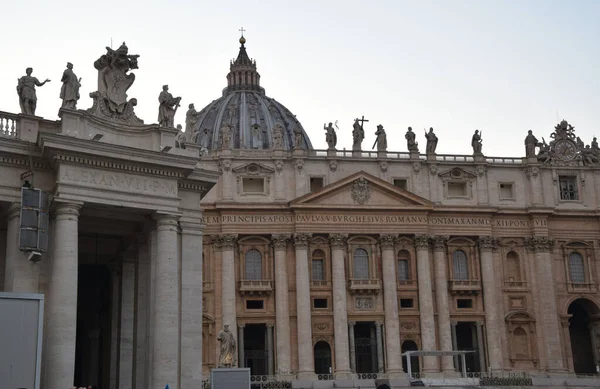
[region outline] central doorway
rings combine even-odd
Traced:
[[[357,322],[354,327],[355,348],[356,368],[356,373],[378,373],[377,349],[376,330],[374,322]]]
[[[477,322],[458,322],[455,327],[456,335],[457,350],[471,351],[465,355],[466,372],[482,372],[482,367],[480,361],[480,343],[477,334]],[[459,371],[462,371],[462,358],[458,358],[458,363]]]
[[[315,344],[314,349],[314,361],[315,373],[318,375],[328,375],[332,373],[332,366],[331,349],[329,344],[325,341],[320,341]]]
[[[251,375],[268,375],[268,355],[266,337],[266,324],[246,324],[244,328],[244,367],[250,368]]]
[[[572,315],[569,321],[569,332],[571,343],[571,349],[573,361],[573,368],[575,373],[586,374],[591,374],[596,373],[596,360],[593,348],[594,344],[590,332],[590,327],[594,325],[590,320],[592,315],[596,315],[599,310],[595,304],[589,300],[581,298],[574,301],[569,305],[568,314]]]

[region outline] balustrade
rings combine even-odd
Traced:
[[[18,117],[17,115],[5,112],[0,112],[0,136],[4,137],[13,138],[18,138]]]

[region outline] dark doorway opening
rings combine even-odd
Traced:
[[[480,353],[480,344],[478,340],[476,327],[477,323],[473,322],[460,322],[456,324],[456,333],[457,349],[460,350],[473,351],[466,354],[465,356],[466,372],[481,372]],[[462,359],[457,357],[458,361],[459,372],[462,370]]]
[[[356,368],[356,373],[378,373],[377,349],[376,330],[374,322],[357,322],[354,327],[355,346]]]
[[[418,349],[417,344],[411,340],[407,340],[402,343],[401,349],[401,353],[405,353],[407,351],[417,351]],[[410,356],[411,368],[411,372],[414,374],[420,372],[419,360],[419,356]],[[408,372],[407,356],[403,356],[402,359],[403,371]]]
[[[594,356],[592,339],[590,333],[590,317],[598,313],[598,309],[594,303],[586,299],[578,299],[569,304],[568,313],[573,316],[569,319],[569,332],[570,336],[573,361],[574,372],[583,374],[596,373],[596,361]]]
[[[320,341],[315,344],[314,349],[314,357],[315,373],[319,375],[327,375],[332,372],[332,368],[331,347],[326,341]]]
[[[244,367],[250,368],[251,375],[268,375],[268,357],[266,337],[267,337],[265,324],[246,324],[244,328]]]
[[[91,386],[100,389],[108,389],[110,376],[111,312],[111,274],[109,268],[105,265],[80,265],[78,272],[77,320],[76,341],[75,373],[74,382],[76,387],[85,386]]]

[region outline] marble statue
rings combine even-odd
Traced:
[[[434,131],[432,127],[430,127],[429,132],[425,132],[425,136],[427,140],[426,147],[426,153],[429,154],[435,154],[438,142],[438,138],[434,132],[432,131]]]
[[[326,132],[326,141],[328,145],[328,149],[331,150],[335,150],[335,149],[337,142],[337,137],[335,129],[333,127],[331,122],[327,125],[324,124],[324,128]]]
[[[539,142],[535,136],[533,135],[532,130],[529,130],[524,142],[526,151],[526,157],[535,157],[536,153],[535,149],[539,144]]]
[[[187,136],[191,136],[194,132],[195,131],[194,127],[198,120],[199,113],[196,111],[193,103],[192,103],[188,105],[188,110],[186,113],[185,129],[185,133]]]
[[[273,148],[276,149],[283,149],[283,127],[280,123],[276,123],[274,127],[273,126],[272,134]]]
[[[293,134],[294,132],[294,148],[299,148],[299,149],[303,148],[303,135],[302,130],[298,123],[296,123],[294,127]]]
[[[62,108],[72,109],[76,109],[76,104],[80,97],[79,90],[81,83],[81,78],[77,78],[73,71],[73,63],[68,62],[62,76],[61,81],[63,84],[61,88],[60,97],[62,100]]]
[[[252,143],[251,147],[254,149],[261,149],[262,147],[261,134],[260,124],[256,123],[251,126],[251,137]]]
[[[159,106],[158,122],[161,127],[165,127],[174,128],[174,117],[178,107],[181,100],[181,97],[174,98],[171,93],[168,92],[168,85],[164,85],[163,90],[160,94],[158,100],[160,105]]]
[[[418,144],[415,139],[416,139],[416,134],[412,131],[412,127],[408,127],[407,133],[405,134],[405,138],[407,141],[408,152],[419,152],[418,145]]]
[[[177,128],[178,132],[176,136],[176,148],[180,148],[185,149],[185,142],[187,141],[186,136],[187,135],[183,132],[182,127],[179,123],[177,126]]]
[[[236,342],[233,333],[230,332],[228,324],[224,324],[223,330],[219,332],[217,339],[220,344],[220,349],[218,367],[221,368],[232,368],[237,366],[236,349]]]
[[[387,149],[387,138],[386,133],[382,125],[381,124],[377,126],[377,131],[375,132],[376,138],[376,140],[372,148],[376,148],[374,147],[377,146],[377,151],[386,151]]]
[[[36,85],[40,87],[52,80],[47,79],[41,83],[36,77],[31,76],[33,69],[30,67],[26,69],[26,75],[18,79],[17,91],[19,98],[20,107],[23,114],[32,115],[34,116],[37,104],[37,98],[35,89]]]
[[[482,152],[482,140],[481,135],[480,135],[478,130],[474,130],[476,131],[472,137],[471,145],[473,149],[473,154],[476,155],[483,155]]]
[[[220,130],[221,142],[221,147],[223,150],[230,149],[231,147],[232,126],[228,124],[224,124],[221,128]]]
[[[209,128],[205,128],[202,133],[202,136],[200,144],[205,148],[208,148],[212,132]]]
[[[361,149],[361,144],[364,138],[364,131],[363,127],[359,122],[359,120],[360,119],[356,118],[353,125],[353,150],[356,151],[360,151]]]
[[[595,137],[593,137],[593,139],[591,143],[591,146],[592,150],[597,151],[595,152],[600,151],[599,144],[598,146],[597,138]]]

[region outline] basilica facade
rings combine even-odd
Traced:
[[[145,124],[134,114],[135,99],[126,99],[138,61],[125,45],[98,58],[99,84],[90,109],[76,109],[76,79],[66,72],[63,103],[58,122],[35,116],[30,94],[20,94],[24,114],[0,113],[0,291],[43,294],[45,299],[41,387],[51,389],[88,385],[100,388],[199,388],[219,364],[220,345],[216,335],[228,324],[236,342],[235,366],[248,368],[259,380],[316,382],[320,381],[406,377],[408,351],[468,351],[464,360],[450,354],[411,357],[414,375],[452,377],[461,372],[523,372],[533,376],[543,374],[594,374],[600,361],[600,296],[598,289],[600,251],[600,173],[598,145],[585,146],[565,120],[550,130],[551,144],[527,136],[523,158],[485,157],[476,133],[473,139],[473,155],[444,155],[435,153],[436,139],[431,130],[423,153],[407,133],[408,152],[388,151],[384,128],[378,129],[378,151],[362,150],[361,123],[356,119],[353,150],[338,150],[335,129],[326,125],[328,150],[316,150],[292,111],[265,94],[255,62],[248,57],[243,37],[238,57],[231,63],[223,95],[198,112],[190,104],[184,132],[173,127],[173,106],[180,102],[163,89],[160,124]],[[50,197],[37,211],[50,214],[48,225],[36,229],[48,242],[35,248],[23,246],[23,189],[40,189]]]

